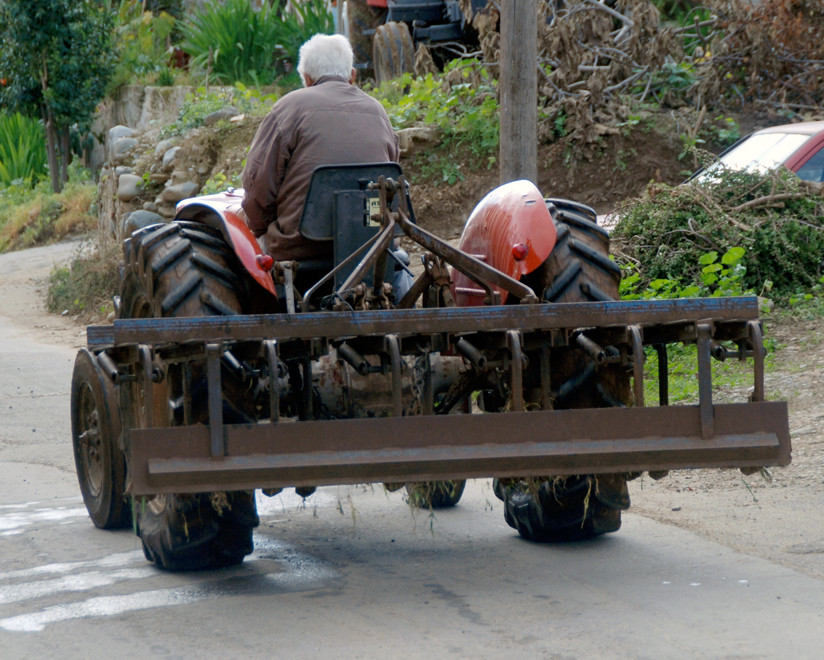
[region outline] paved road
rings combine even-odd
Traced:
[[[750,557],[681,530],[629,514],[621,532],[588,542],[545,547],[521,541],[507,525],[486,481],[471,482],[458,508],[431,516],[409,510],[398,493],[386,495],[380,487],[324,488],[304,503],[293,494],[259,499],[262,526],[256,531],[256,552],[238,568],[195,574],[165,574],[144,561],[138,540],[129,531],[103,532],[91,526],[80,499],[73,470],[68,419],[68,393],[74,350],[32,341],[19,322],[0,315],[0,654],[4,658],[224,658],[228,657],[353,658],[584,658],[819,658],[824,647],[824,582],[761,559]],[[0,278],[9,264],[0,255]]]

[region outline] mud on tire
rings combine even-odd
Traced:
[[[552,478],[538,477],[527,479],[495,479],[494,492],[504,503],[505,521],[524,538],[535,541],[560,541],[577,539],[619,530],[621,522],[620,512],[630,506],[625,474],[583,475]],[[543,291],[544,303],[617,300],[621,269],[609,259],[609,234],[595,223],[595,212],[585,206],[563,200],[547,200],[555,222],[557,233],[556,247],[544,264],[525,279],[535,291]],[[553,397],[557,409],[624,406],[631,400],[629,375],[620,364],[598,365],[581,349],[571,347],[553,352],[550,368]],[[539,401],[539,392],[525,392],[526,400]],[[536,359],[529,362],[537,365],[540,361]]]
[[[424,509],[440,509],[454,507],[460,500],[466,485],[466,480],[446,480],[444,481],[416,482],[406,484],[407,495],[411,504]]]
[[[242,314],[248,305],[248,286],[237,258],[218,231],[200,223],[178,221],[165,225],[155,225],[135,232],[124,244],[125,261],[119,308],[121,318],[182,317]],[[134,515],[146,558],[162,568],[175,571],[214,568],[240,563],[253,549],[252,530],[258,523],[253,492],[239,492],[189,495],[159,495],[152,498],[135,498]],[[195,360],[187,370],[170,363],[164,382],[156,387],[155,396],[165,402],[168,418],[156,420],[161,425],[174,425],[182,422],[181,401],[185,389],[192,392],[194,401],[206,399],[195,394],[205,389],[205,365]],[[228,423],[248,420],[242,396],[231,396],[241,384],[233,382],[232,373],[222,369],[224,416]],[[208,408],[192,404],[191,422],[208,422]]]

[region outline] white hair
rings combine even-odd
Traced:
[[[353,51],[348,39],[342,35],[334,35],[316,34],[302,45],[299,52],[298,72],[302,77],[307,76],[315,81],[324,76],[338,76],[349,80],[353,66]]]

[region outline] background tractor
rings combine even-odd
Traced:
[[[344,31],[352,44],[357,68],[372,71],[377,84],[414,70],[416,49],[421,43],[431,47],[437,60],[441,63],[458,55],[464,55],[478,47],[478,36],[470,24],[473,14],[486,10],[487,0],[430,0],[423,2],[416,0],[347,0],[345,7]]]

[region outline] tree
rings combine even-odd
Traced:
[[[99,0],[0,0],[0,105],[6,110],[41,118],[45,127],[49,170],[53,189],[59,193],[67,179],[67,169],[71,159],[71,131],[73,126],[83,134],[88,132],[98,103],[104,96],[106,85],[114,66],[111,15],[106,2]]]

